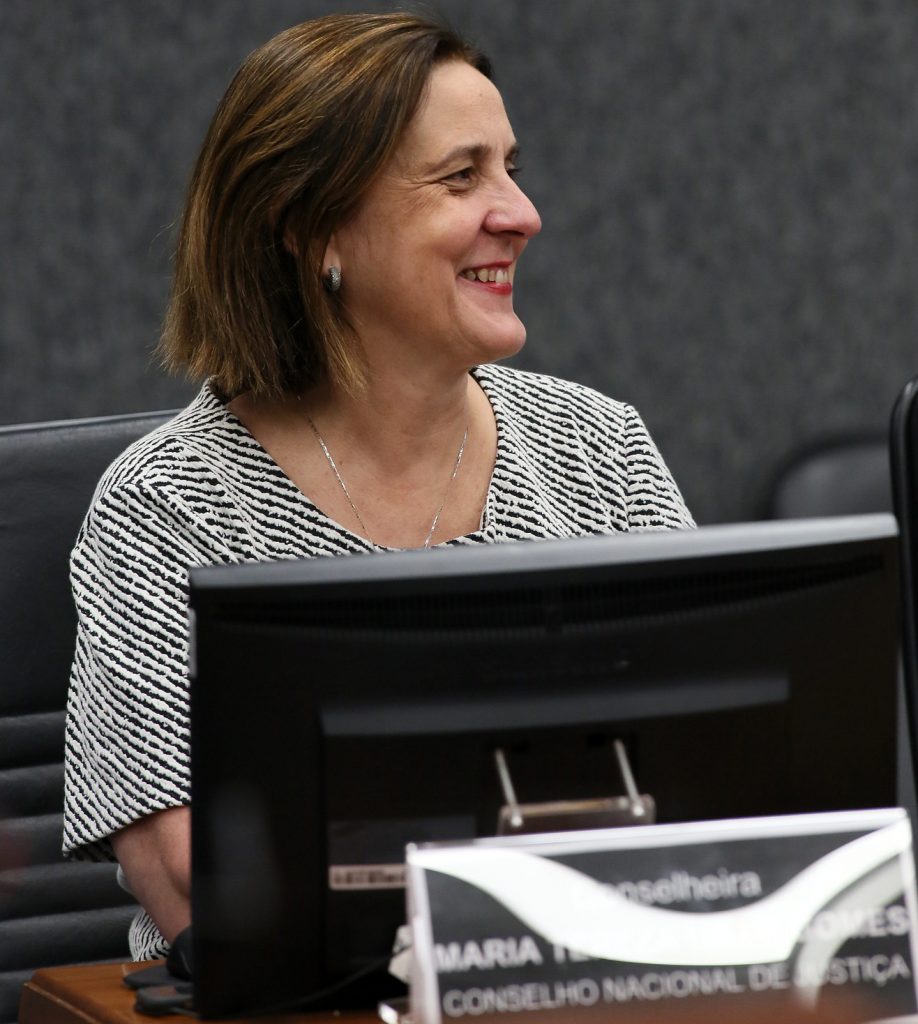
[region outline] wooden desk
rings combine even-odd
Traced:
[[[155,1018],[135,1013],[133,1008],[135,993],[121,982],[124,974],[143,965],[131,964],[110,964],[53,968],[38,970],[24,987],[18,1024],[154,1024],[158,1020],[166,1024],[189,1024],[190,1018],[184,1015],[171,1015]],[[611,1012],[609,1007],[585,1009],[574,1015],[564,1009],[507,1015],[508,1022],[539,1024],[572,1024],[573,1020],[588,1024],[607,1024],[611,1019],[626,1020],[631,1024],[734,1024],[837,1024],[856,1024],[876,1017],[867,1003],[844,1001],[814,1014],[804,1009],[795,1009],[779,998],[777,1002],[764,994],[752,999],[739,1010],[737,1004],[690,1000],[686,1006],[678,1000],[641,1006],[631,1005],[621,1007],[619,1012]],[[240,1019],[233,1024],[381,1024],[375,1012],[328,1012],[313,1014],[286,1014]],[[918,1016],[897,1018],[904,1023],[918,1024]]]
[[[155,1018],[136,1013],[133,1008],[136,993],[123,984],[123,975],[143,965],[127,964],[107,964],[50,968],[37,971],[24,987],[20,1007],[19,1024],[151,1024],[155,1019],[170,1024],[188,1024],[189,1016],[171,1015]],[[354,1013],[329,1013],[289,1014],[247,1018],[253,1024],[376,1024],[380,1024],[376,1012]]]

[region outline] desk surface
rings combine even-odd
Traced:
[[[189,1024],[189,1016],[170,1015],[155,1018],[135,1013],[133,1007],[135,993],[121,982],[124,974],[142,965],[131,963],[50,968],[37,971],[24,987],[18,1024],[152,1024],[156,1020],[169,1024]],[[775,1001],[764,994],[752,998],[740,1008],[736,1002],[689,1001],[694,1005],[682,1005],[680,1000],[625,1008],[627,1020],[634,1024],[735,1024],[738,1019],[748,1024],[854,1024],[875,1018],[867,1003],[844,1001],[813,1013],[805,1009],[795,1008],[784,1000]],[[344,1013],[329,1012],[316,1014],[290,1014],[247,1018],[235,1024],[380,1024],[376,1012]],[[572,1015],[568,1009],[511,1015],[514,1021],[536,1021],[540,1024],[571,1024]],[[585,1010],[575,1018],[585,1024],[607,1024],[610,1014],[608,1008]],[[903,1023],[918,1024],[918,1016],[896,1018]]]
[[[122,983],[123,975],[142,965],[128,964],[106,964],[49,968],[37,971],[24,987],[20,1007],[19,1024],[149,1024],[156,1019],[168,1024],[188,1024],[189,1017],[176,1015],[154,1018],[137,1013],[133,1010],[135,993]],[[333,1024],[379,1024],[379,1019],[374,1012],[352,1013],[289,1014],[247,1018],[248,1024]]]

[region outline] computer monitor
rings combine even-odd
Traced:
[[[398,872],[405,842],[492,835],[503,798],[493,751],[503,749],[521,803],[612,796],[622,793],[614,741],[624,744],[639,790],[652,796],[661,822],[887,806],[896,803],[897,529],[891,516],[869,516],[706,527],[701,529],[204,568],[191,572],[192,658],[193,921],[196,1007],[205,1016],[250,1011],[303,998],[386,955],[405,910]],[[370,976],[351,998],[364,1002],[397,984],[382,972]]]

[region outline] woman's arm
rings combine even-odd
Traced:
[[[105,477],[81,532],[70,563],[78,621],[77,640],[68,701],[64,830],[64,854],[81,859],[119,859],[127,884],[153,920],[138,919],[131,931],[131,956],[145,958],[162,953],[162,939],[169,941],[190,922],[190,766],[187,663],[188,628],[187,581],[188,567],[220,561],[220,539],[177,489],[159,479],[166,470],[141,465],[150,453],[134,453],[137,479],[122,479],[134,463],[115,463],[114,478]]]
[[[191,837],[190,826],[191,812],[189,807],[178,807],[156,813],[140,819],[111,836],[112,846],[132,892],[153,920],[163,937],[171,943],[179,932],[191,924],[191,859],[190,855]]]

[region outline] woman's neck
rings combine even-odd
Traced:
[[[322,386],[277,402],[257,402],[247,395],[234,400],[229,407],[299,489],[330,518],[379,545],[389,547],[422,547],[429,534],[431,544],[473,532],[479,527],[494,464],[497,438],[495,420],[488,398],[468,372],[448,386],[424,386],[406,381],[381,385],[375,380],[356,396]]]
[[[392,474],[424,472],[426,467],[436,468],[447,453],[452,453],[466,429],[473,433],[476,421],[485,413],[490,417],[490,409],[478,386],[468,373],[449,382],[430,382],[373,375],[365,388],[354,394],[326,385],[312,388],[301,397],[302,407],[323,434],[336,438],[339,445],[360,450],[379,467]]]

